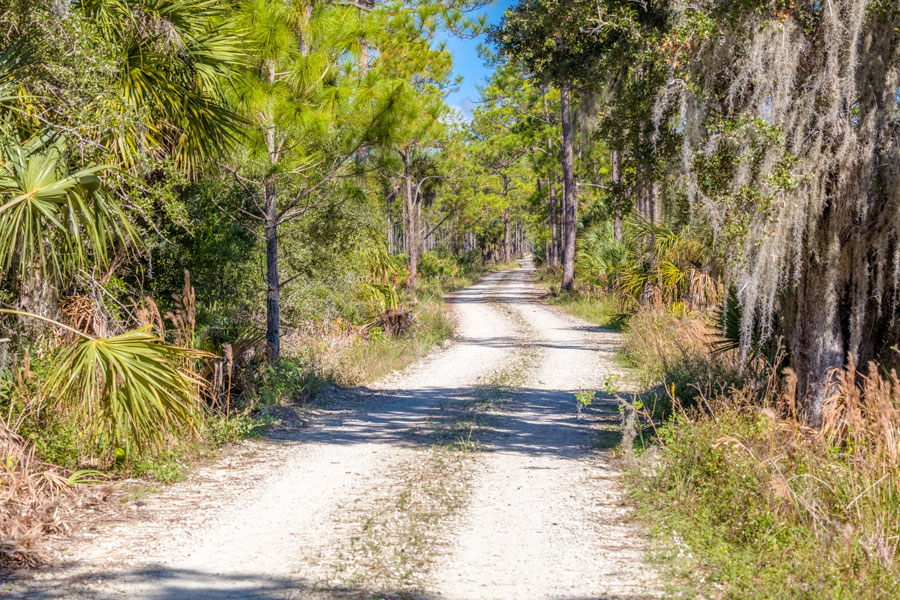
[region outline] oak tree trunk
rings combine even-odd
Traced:
[[[817,247],[810,253],[811,259],[800,276],[797,288],[796,320],[790,337],[791,365],[798,378],[797,394],[809,425],[813,427],[821,427],[823,406],[833,379],[833,371],[844,366],[845,354],[845,341],[841,325],[839,301],[840,292],[836,286],[840,240],[834,234],[831,240],[825,240],[825,234],[820,231]]]

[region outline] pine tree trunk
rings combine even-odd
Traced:
[[[612,149],[610,153],[611,169],[611,180],[614,187],[617,187],[621,183],[620,168],[620,152],[616,149]],[[617,201],[614,210],[614,239],[621,242],[623,233],[622,214],[622,210]]]
[[[515,223],[514,232],[513,258],[517,259],[521,256],[522,252],[521,247],[522,236],[522,232],[521,225],[517,222]]]
[[[558,203],[559,213],[558,212],[559,231],[558,235],[559,241],[559,257],[560,267],[564,264],[566,252],[566,241],[567,241],[565,233],[566,229],[566,220],[567,216],[565,202],[565,187],[563,178],[558,177],[557,182],[560,188],[560,195]]]
[[[559,252],[560,244],[558,228],[559,215],[558,208],[558,202],[553,178],[548,179],[550,193],[549,196],[550,208],[549,212],[550,216],[551,242],[550,257],[550,264],[553,268],[559,266]]]
[[[264,187],[265,201],[266,280],[267,287],[266,304],[266,350],[267,358],[270,364],[276,364],[280,357],[280,311],[277,224],[275,185],[274,175],[269,174],[266,178]]]
[[[425,249],[425,242],[423,237],[424,233],[423,228],[422,205],[418,198],[414,192],[413,200],[416,209],[415,212],[415,219],[414,223],[415,227],[413,240],[415,245],[417,257],[417,265],[420,263]]]
[[[311,37],[310,33],[311,27],[313,5],[309,1],[303,9],[304,22],[301,26],[301,30],[298,32],[299,42],[299,49],[302,56],[307,56],[310,54],[311,48],[309,41]]]
[[[568,85],[563,85],[560,90],[561,96],[562,141],[563,197],[563,235],[565,250],[563,261],[563,273],[561,290],[571,291],[574,287],[574,272],[576,229],[576,207],[577,199],[575,187],[574,171],[573,132],[570,110],[570,91]]]
[[[511,261],[511,237],[509,213],[509,208],[506,208],[503,215],[504,239],[504,263],[508,265]]]
[[[266,352],[269,363],[274,365],[280,359],[280,289],[277,230],[278,226],[277,202],[274,173],[270,173],[265,177],[264,184],[265,235],[266,249]],[[279,158],[279,151],[277,147],[274,124],[266,130],[267,151],[272,165],[277,165]],[[275,63],[270,60],[267,64],[269,83],[274,84],[276,77]]]
[[[367,77],[369,70],[369,46],[368,39],[362,37],[359,41],[360,54],[359,59],[359,77],[361,80]],[[363,18],[363,15],[367,12],[366,9],[372,9],[375,0],[358,0],[360,17]]]
[[[392,202],[393,198],[390,189],[384,189],[385,196],[386,220],[386,228],[388,253],[392,255],[395,253],[394,238],[394,226],[392,218]]]
[[[417,275],[419,260],[419,250],[417,242],[417,210],[412,177],[411,163],[409,153],[403,154],[404,168],[405,196],[405,243],[408,256],[408,268],[407,289],[410,293],[414,292],[417,282]]]

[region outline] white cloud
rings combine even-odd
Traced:
[[[477,104],[469,97],[465,97],[457,104],[452,104],[448,105],[450,109],[450,114],[444,119],[450,123],[467,124],[471,122],[473,117],[473,111]]]

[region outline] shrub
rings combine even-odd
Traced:
[[[185,367],[188,362],[202,353],[170,345],[151,334],[148,326],[138,330],[109,338],[94,338],[87,336],[61,353],[46,384],[47,392],[57,405],[72,413],[83,426],[83,433],[88,447],[95,448],[108,455],[120,449],[127,454],[162,448],[170,435],[194,431],[200,416],[201,405],[200,388],[206,383]]]
[[[884,377],[873,364],[864,378],[851,365],[839,373],[825,412],[827,422],[821,431],[803,426],[794,396],[795,378],[788,371],[783,392],[735,389],[706,398],[694,410],[679,406],[677,414],[658,430],[660,447],[654,467],[630,474],[629,486],[648,518],[663,529],[674,531],[690,549],[693,559],[684,564],[696,582],[696,569],[706,571],[706,579],[719,582],[729,598],[894,598],[900,590],[900,522],[896,517],[900,510],[900,386],[894,373]]]
[[[419,267],[419,271],[424,277],[433,278],[454,277],[460,274],[460,266],[452,257],[443,257],[431,252],[427,252],[423,254]]]

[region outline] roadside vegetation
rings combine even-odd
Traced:
[[[709,314],[676,315],[654,308],[636,313],[629,322],[625,349],[646,382],[655,384],[643,397],[643,443],[626,481],[642,518],[657,538],[654,557],[676,574],[669,590],[690,597],[715,593],[734,598],[888,598],[900,592],[896,514],[900,507],[897,433],[899,388],[895,371],[885,372],[873,363],[859,371],[853,362],[837,374],[829,393],[821,429],[807,426],[796,391],[796,376],[783,356],[759,356],[742,363],[738,350],[721,350],[721,332]]]
[[[0,143],[0,567],[37,564],[44,535],[69,531],[79,523],[79,505],[101,511],[122,494],[114,482],[129,478],[168,483],[182,477],[191,461],[211,454],[221,445],[263,433],[273,420],[268,405],[306,405],[328,386],[355,386],[410,364],[452,334],[441,298],[522,252],[524,235],[502,219],[504,206],[484,199],[445,200],[436,193],[451,175],[438,149],[463,139],[442,99],[451,79],[450,55],[433,41],[442,31],[471,36],[483,27],[468,11],[479,2],[385,2],[211,3],[204,0],[52,2],[0,3]]]
[[[672,595],[739,598],[888,598],[900,594],[896,514],[900,497],[897,276],[890,261],[898,257],[897,204],[885,184],[896,185],[897,151],[898,12],[895,4],[865,0],[837,2],[647,2],[522,0],[490,34],[504,60],[491,82],[492,124],[504,120],[507,143],[542,148],[531,161],[545,220],[536,234],[535,252],[548,301],[583,319],[625,332],[623,355],[647,392],[624,401],[640,413],[640,425],[628,486],[643,518],[659,537],[659,555],[673,571]]]
[[[538,273],[548,291],[546,300],[581,318],[605,328],[625,331],[621,358],[634,372],[642,394],[621,397],[640,414],[633,459],[626,461],[626,485],[640,517],[655,539],[650,559],[671,573],[667,591],[677,597],[784,598],[888,598],[900,593],[900,557],[896,554],[900,534],[894,517],[900,509],[900,390],[896,372],[872,363],[862,369],[853,362],[834,374],[820,428],[809,427],[796,391],[797,378],[784,347],[776,341],[756,345],[743,357],[734,300],[721,302],[711,287],[700,304],[683,290],[660,302],[668,293],[661,289],[640,293],[656,300],[636,300],[628,278],[616,275],[609,286],[586,273],[592,260],[582,253],[576,266],[583,274],[572,292],[557,292],[555,270],[547,266]]]
[[[273,404],[307,404],[329,386],[355,386],[412,362],[451,334],[441,296],[527,254],[534,255],[550,301],[597,325],[625,331],[624,355],[649,390],[634,407],[643,416],[631,489],[641,511],[657,528],[675,567],[702,576],[680,578],[685,593],[768,598],[871,598],[897,595],[898,560],[900,308],[900,98],[900,11],[889,1],[688,0],[518,0],[492,28],[479,15],[487,0],[384,0],[215,3],[207,0],[0,0],[0,369],[0,564],[37,564],[42,535],[67,531],[76,521],[73,506],[110,503],[109,480],[135,476],[171,482],[191,457],[263,431]],[[482,36],[482,57],[493,70],[470,114],[446,105],[456,80],[444,35]]]

